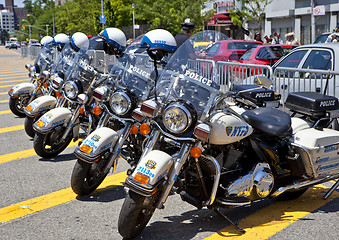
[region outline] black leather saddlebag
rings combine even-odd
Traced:
[[[249,100],[253,102],[258,106],[262,106],[263,102],[276,100],[275,98],[275,94],[273,90],[262,88],[260,88],[256,85],[233,85],[233,87],[232,91],[237,92],[243,91],[238,95],[241,97]],[[256,90],[251,90],[251,89],[255,89]]]
[[[316,92],[291,92],[288,96],[284,105],[288,108],[293,112],[304,114],[308,116],[315,117],[313,118],[325,117],[327,111],[336,110],[338,109],[338,99],[333,96],[324,95],[320,93]]]

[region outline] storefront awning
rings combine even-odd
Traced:
[[[207,26],[225,25],[231,25],[232,23],[231,18],[228,16],[224,14],[216,14],[207,22]]]

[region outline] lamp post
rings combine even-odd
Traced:
[[[46,24],[46,34],[48,37],[48,26],[50,25]]]

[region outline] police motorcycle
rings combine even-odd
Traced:
[[[135,170],[126,180],[124,185],[127,195],[122,206],[118,222],[119,233],[125,238],[131,238],[140,234],[151,218],[156,208],[162,209],[170,193],[175,192],[180,194],[181,199],[200,209],[206,207],[217,213],[237,228],[241,232],[245,232],[230,219],[218,210],[222,207],[232,207],[248,205],[252,202],[268,197],[283,200],[290,200],[299,197],[311,186],[339,178],[339,132],[328,128],[319,128],[315,125],[311,127],[304,119],[290,116],[286,113],[274,108],[255,108],[239,113],[229,105],[226,99],[235,96],[234,91],[221,92],[219,84],[204,76],[199,70],[190,68],[189,61],[195,61],[188,52],[190,41],[186,41],[174,54],[160,77],[156,86],[156,97],[158,101],[148,100],[141,105],[141,112],[150,118],[148,125],[152,130]],[[339,186],[339,180],[324,197],[326,198]],[[182,61],[183,56],[191,56],[188,60]]]
[[[89,40],[86,35],[82,33],[78,33],[74,38],[71,38],[72,46],[77,48],[77,53],[74,59],[75,64],[68,68],[65,82],[62,88],[65,98],[68,102],[68,106],[55,108],[49,111],[39,118],[33,125],[35,133],[33,144],[34,149],[38,155],[44,158],[51,158],[56,156],[66,148],[72,139],[75,141],[79,139],[80,132],[80,128],[87,134],[91,132],[92,128],[95,127],[100,116],[96,116],[90,109],[94,101],[92,94],[94,88],[101,84],[104,76],[108,74],[108,68],[114,60],[113,56],[106,54],[104,47],[103,40],[98,37],[94,37]],[[82,46],[81,50],[78,46]]]
[[[45,36],[41,41],[41,44],[43,47],[40,53],[35,61],[34,65],[26,64],[25,66],[29,71],[30,82],[22,83],[19,84],[10,89],[8,93],[10,97],[9,102],[9,107],[12,113],[20,117],[25,117],[24,109],[33,99],[46,93],[47,91],[47,87],[44,83],[45,78],[40,75],[41,72],[51,67],[56,58],[57,52],[54,44],[53,43],[53,38],[49,36]]]
[[[58,52],[60,52],[51,69],[43,71],[41,74],[46,80],[48,84],[49,89],[46,95],[38,97],[29,104],[24,110],[26,115],[24,125],[25,132],[33,139],[35,132],[33,128],[33,123],[37,121],[42,115],[51,109],[57,107],[61,107],[67,102],[61,93],[62,93],[61,88],[63,83],[65,79],[65,75],[69,66],[74,65],[73,59],[76,53],[74,49],[71,44],[70,39],[67,35],[61,33],[56,35],[53,39],[53,43],[57,48]]]
[[[134,119],[133,110],[140,106],[142,102],[154,96],[154,85],[158,74],[161,70],[163,65],[163,58],[176,51],[176,43],[172,34],[165,30],[161,29],[157,29],[149,32],[135,40],[139,44],[139,48],[135,50],[133,43],[127,48],[124,54],[113,67],[109,76],[110,82],[95,89],[93,95],[96,99],[102,101],[100,105],[103,109],[102,120],[100,126],[88,136],[74,152],[78,159],[74,167],[71,178],[71,186],[74,192],[79,195],[84,195],[89,194],[95,190],[104,179],[111,169],[115,170],[120,157],[124,158],[131,166],[135,166],[142,152],[141,145],[145,137],[138,133],[138,122]]]

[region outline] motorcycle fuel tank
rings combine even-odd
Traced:
[[[229,144],[235,142],[239,141],[245,138],[250,135],[253,131],[252,127],[248,124],[242,119],[234,115],[223,113],[225,112],[218,112],[211,117],[210,122],[211,129],[211,133],[209,137],[209,143],[219,145]]]

